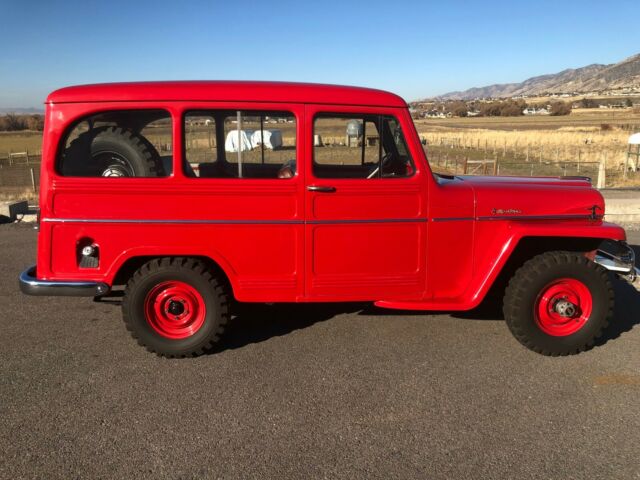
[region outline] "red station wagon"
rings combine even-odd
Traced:
[[[41,177],[40,218],[37,264],[20,275],[20,287],[25,294],[103,297],[124,285],[123,322],[142,346],[163,356],[192,356],[209,350],[219,341],[229,319],[231,302],[330,302],[373,301],[378,307],[418,310],[469,310],[477,306],[492,292],[502,295],[507,326],[523,345],[545,355],[568,355],[590,348],[612,318],[613,292],[608,270],[634,281],[637,271],[623,228],[603,221],[604,199],[586,177],[536,178],[450,176],[432,172],[404,100],[392,93],[362,88],[306,84],[254,82],[160,82],[77,86],[54,91],[47,99]]]

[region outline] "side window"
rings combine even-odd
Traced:
[[[354,178],[369,179],[403,177],[411,176],[414,171],[414,163],[408,151],[402,130],[396,118],[388,115],[351,115],[323,114],[316,117],[314,123],[314,144],[313,175],[318,178]]]
[[[76,124],[66,136],[64,147],[60,149],[57,162],[57,172],[63,176],[82,177],[165,177],[171,175],[173,162],[172,143],[172,121],[168,112],[160,110],[130,110],[102,112],[85,118]]]
[[[264,111],[247,111],[211,110],[187,112],[184,119],[185,143],[185,173],[189,176],[201,178],[249,178],[280,179],[293,178],[296,174],[296,123],[294,115],[288,112]]]

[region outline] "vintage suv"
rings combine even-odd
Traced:
[[[586,177],[532,178],[452,176],[432,172],[404,100],[390,93],[362,88],[306,84],[254,82],[161,82],[76,86],[55,91],[47,98],[41,174],[40,217],[37,264],[20,275],[20,287],[25,294],[103,297],[124,285],[122,308],[125,325],[142,346],[163,356],[191,356],[210,350],[219,340],[230,317],[231,302],[336,302],[371,301],[384,308],[446,311],[474,309],[487,297],[504,296],[503,309],[508,327],[523,345],[545,355],[571,355],[591,347],[613,316],[613,291],[608,270],[633,281],[638,273],[623,228],[603,221],[604,199]]]

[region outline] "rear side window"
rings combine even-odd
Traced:
[[[351,178],[370,179],[407,177],[414,173],[414,164],[407,148],[405,139],[399,123],[395,117],[388,115],[343,115],[323,114],[316,117],[314,123],[314,148],[313,175],[318,178]]]
[[[66,137],[64,147],[59,153],[57,167],[58,173],[64,176],[81,177],[163,177],[171,175],[173,166],[172,131],[172,121],[169,113],[161,110],[129,110],[103,112],[85,118],[74,126]]]
[[[286,179],[296,176],[296,120],[291,112],[265,111],[206,110],[188,112],[184,117],[185,160],[185,175],[197,178],[245,178]]]

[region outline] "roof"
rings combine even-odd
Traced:
[[[296,103],[327,103],[331,104],[406,107],[406,103],[400,96],[380,90],[358,87],[302,83],[277,82],[233,81],[172,81],[170,82],[141,82],[96,84],[67,87],[54,91],[48,97],[45,103],[63,103],[141,101],[242,101]]]

